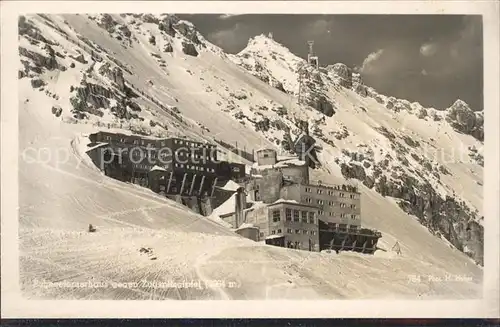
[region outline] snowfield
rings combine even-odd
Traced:
[[[180,299],[184,300],[231,299],[477,299],[482,297],[483,269],[446,241],[434,236],[413,217],[403,212],[394,201],[360,184],[363,226],[381,231],[380,250],[373,255],[350,253],[315,253],[274,247],[242,238],[217,220],[217,209],[211,218],[199,215],[174,202],[141,187],[107,178],[83,155],[86,135],[97,130],[94,122],[70,121],[69,87],[80,83],[80,73],[86,66],[57,73],[44,73],[45,88],[60,96],[55,99],[32,87],[28,78],[19,79],[19,239],[21,288],[24,297],[32,299]],[[254,118],[258,107],[266,106],[262,113],[274,118],[272,108],[290,103],[290,96],[261,81],[244,70],[207,42],[197,58],[181,52],[181,39],[175,39],[173,53],[165,53],[149,43],[146,31],[154,31],[160,47],[165,45],[164,35],[147,22],[130,30],[138,40],[126,47],[84,15],[54,16],[53,22],[72,33],[78,33],[93,41],[131,69],[133,74],[124,73],[127,83],[144,91],[165,105],[179,107],[185,126],[146,98],[140,98],[141,116],[153,118],[168,125],[170,134],[189,133],[188,137],[210,140],[215,138],[250,149],[278,146],[269,139],[275,134],[258,132],[248,123],[242,124],[227,107],[239,103],[237,111]],[[451,127],[420,120],[403,112],[395,116],[371,99],[361,100],[350,91],[332,94],[342,109],[321,128],[335,131],[341,121],[354,136],[338,143],[335,149],[324,144],[327,166],[314,172],[312,177],[328,183],[345,182],[332,159],[340,154],[340,148],[355,149],[358,143],[371,143],[388,152],[392,151],[374,127],[381,125],[397,130],[403,120],[405,129],[417,134],[419,140],[434,136],[438,146],[449,152],[459,147],[477,144],[468,136],[451,133]],[[466,164],[448,165],[451,174],[443,181],[445,192],[460,192],[469,205],[482,211],[482,189],[474,181],[482,181],[482,167],[475,167],[473,176]],[[58,34],[38,19],[34,18],[45,36]],[[157,52],[166,63],[167,70],[161,70],[151,52]],[[57,117],[50,112],[54,104],[63,107],[63,116]],[[63,38],[59,42],[68,52],[76,46]],[[67,283],[91,282],[100,287],[78,287]],[[390,249],[398,241],[403,253],[399,257]],[[354,115],[355,106],[366,106],[366,113]],[[117,21],[129,24],[131,18],[112,15]],[[288,68],[279,66],[279,76],[285,76]],[[106,123],[118,122],[110,115],[104,117]],[[450,139],[438,132],[437,127],[449,132]],[[94,233],[86,232],[90,223],[98,230]],[[317,116],[316,112],[306,112],[310,120]],[[291,76],[287,85],[295,88]],[[301,111],[291,105],[290,112]],[[200,123],[210,131],[202,129],[195,123]],[[238,92],[247,98],[238,99]],[[193,284],[174,285],[184,282]]]

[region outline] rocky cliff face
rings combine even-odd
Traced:
[[[481,141],[485,140],[484,139],[484,135],[483,122],[484,124],[483,112],[473,112],[470,108],[465,102],[461,100],[457,100],[453,105],[446,110],[446,121],[456,130],[462,133],[470,135]]]
[[[80,87],[74,88],[70,102],[73,107],[72,111],[75,118],[80,119],[88,118],[87,113],[101,117],[104,115],[103,110],[109,109],[118,119],[123,119],[127,120],[141,118],[136,114],[131,111],[141,111],[140,107],[129,99],[117,93],[110,89],[98,84],[83,82]]]
[[[192,56],[198,56],[198,53],[194,44],[190,42],[183,42],[182,45],[182,49],[185,54]]]
[[[18,20],[18,27],[19,35],[25,36],[25,37],[29,38],[29,40],[35,44],[38,44],[37,41],[40,42],[50,45],[54,45],[55,43],[45,38],[42,34],[40,30],[40,29],[35,26],[28,20],[27,20],[25,16],[20,16]]]
[[[483,218],[478,216],[477,212],[471,210],[464,201],[455,196],[441,195],[436,190],[424,177],[424,173],[417,174],[417,178],[396,167],[388,178],[383,172],[389,168],[393,158],[389,155],[379,162],[375,162],[371,156],[360,153],[352,153],[345,151],[350,160],[346,162],[338,161],[343,176],[348,179],[356,179],[362,182],[367,188],[373,188],[383,196],[387,196],[398,199],[398,203],[401,209],[408,213],[416,216],[424,226],[428,227],[433,234],[444,237],[454,246],[468,255],[478,264],[484,265],[484,228],[476,221]],[[433,165],[425,159],[412,153],[415,159],[420,161],[424,171],[438,178],[449,173],[443,166]],[[403,163],[405,159],[399,158]],[[371,173],[366,173],[368,168]],[[406,150],[401,149],[401,153]]]
[[[134,100],[138,95],[127,86],[124,72],[131,74],[130,70],[122,63],[92,41],[78,34],[72,36],[48,17],[44,15],[36,15],[29,18],[21,16],[18,21],[21,39],[19,49],[21,67],[18,75],[20,79],[28,77],[33,88],[43,92],[55,102],[49,109],[56,118],[71,122],[80,121],[100,125],[105,116],[116,118],[113,122],[108,121],[107,125],[118,127],[126,126],[137,133],[148,135],[153,134],[162,136],[168,125],[140,116],[143,110],[139,104]],[[94,20],[99,26],[116,36],[118,32],[130,36],[125,27],[110,15],[89,16],[90,21]],[[61,77],[67,71],[66,64],[69,68],[65,80],[73,80],[78,76],[79,85],[68,85],[68,96],[62,99],[53,90],[53,76]],[[37,24],[40,20],[47,24],[54,29],[56,34],[63,36],[63,44],[41,34]]]
[[[281,91],[286,92],[282,83],[275,78],[269,71],[267,68],[262,65],[258,60],[252,63],[253,65],[244,62],[240,65],[249,71],[254,76],[274,87]],[[245,58],[249,58],[249,55],[245,57]]]
[[[361,96],[363,97],[367,97],[368,93],[367,88],[363,83],[361,76],[359,73],[354,73],[352,77],[352,89]]]
[[[150,22],[156,24],[158,24],[158,28],[162,31],[168,35],[172,37],[175,37],[176,33],[176,31],[173,26],[179,21],[177,17],[174,15],[165,15],[162,20],[153,19],[152,21],[147,19],[148,18],[143,18],[146,22]]]
[[[327,66],[327,70],[328,72],[338,84],[346,88],[350,88],[353,86],[352,75],[352,69],[351,69],[344,64],[342,63],[335,63],[337,64]]]
[[[123,74],[123,72],[118,66],[112,67],[112,63],[108,62],[99,67],[98,73],[106,77],[113,82],[117,89],[121,91],[121,92],[125,92],[125,80]]]
[[[305,64],[298,67],[298,73],[302,78],[302,83],[300,93],[301,104],[304,104],[322,113],[326,116],[331,117],[335,113],[336,105],[333,100],[328,97],[328,89],[323,80],[322,74],[312,66]]]
[[[199,45],[203,45],[203,44],[198,37],[198,33],[194,26],[190,23],[186,21],[179,21],[174,25],[178,32],[191,42],[194,44]]]
[[[132,35],[132,33],[128,25],[115,20],[111,14],[103,13],[105,14],[100,14],[96,16],[89,16],[89,18],[95,21],[97,25],[105,30],[113,37],[120,41],[124,41],[124,44],[130,44]]]

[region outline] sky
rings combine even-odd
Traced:
[[[483,53],[482,20],[481,16],[448,15],[279,15],[272,14],[262,15],[218,15],[199,14],[195,15],[177,15],[181,18],[191,21],[206,38],[229,53],[237,53],[246,47],[249,38],[264,33],[272,32],[274,40],[284,45],[297,55],[305,59],[308,49],[307,40],[314,40],[314,52],[319,56],[321,67],[340,62],[360,71],[366,85],[374,87],[379,93],[418,102],[427,107],[445,109],[458,99],[465,100],[473,110],[483,110]]]

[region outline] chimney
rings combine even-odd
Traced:
[[[246,205],[246,201],[244,189],[245,188],[241,187],[237,189],[235,196],[235,228],[238,228],[240,224],[243,219],[243,209],[244,211]]]

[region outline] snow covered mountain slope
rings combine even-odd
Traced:
[[[396,128],[392,113],[370,102],[366,104],[366,113],[356,112],[363,100],[350,90],[329,91],[339,104],[335,116],[328,118],[313,109],[294,106],[289,95],[263,82],[235,64],[218,48],[206,41],[189,23],[177,20],[174,15],[100,15],[28,16],[20,20],[20,49],[19,90],[19,199],[20,272],[23,294],[32,298],[155,299],[376,298],[478,298],[482,291],[482,269],[449,242],[434,235],[398,206],[395,198],[384,197],[371,188],[362,186],[362,223],[382,231],[381,250],[374,255],[313,253],[271,247],[242,238],[222,226],[146,189],[106,178],[81,155],[85,134],[101,128],[154,136],[185,135],[193,139],[220,140],[251,150],[263,146],[280,147],[289,134],[300,133],[304,121],[319,126],[326,135],[332,131],[331,142],[325,142],[311,129],[324,148],[319,152],[323,165],[312,174],[325,182],[336,182],[343,177],[341,166],[334,161],[336,155],[346,161],[346,156],[339,148],[356,149],[356,142],[371,142],[370,146],[381,144],[390,149],[389,140],[373,127]],[[50,287],[49,282],[84,282],[109,283],[101,287]],[[185,286],[178,288],[149,283],[192,281],[201,281],[202,287]],[[224,288],[202,283],[218,279],[236,283]],[[401,244],[402,256],[394,256],[390,250],[396,240]],[[471,179],[465,164],[451,169]],[[451,134],[455,140],[475,144],[468,136]],[[339,123],[345,124],[350,138],[338,140],[344,133]],[[96,233],[86,233],[88,223],[98,228]],[[455,186],[455,175],[449,175],[449,187]],[[138,284],[114,285],[119,282]]]

